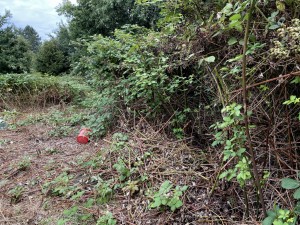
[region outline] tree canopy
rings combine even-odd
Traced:
[[[36,65],[36,70],[43,73],[46,73],[54,75],[58,75],[61,73],[66,71],[68,67],[67,60],[67,59],[62,50],[60,49],[58,41],[56,39],[52,39],[48,41],[44,41],[37,54]]]
[[[66,1],[56,10],[61,14],[65,15],[69,20],[70,30],[73,38],[75,38],[97,34],[109,35],[117,28],[119,28],[126,24],[136,24],[148,27],[154,26],[156,20],[157,20],[159,11],[158,7],[150,5],[151,6],[146,6],[136,5],[134,0],[109,0],[111,1],[103,0],[78,0],[76,5],[72,5],[69,1]]]
[[[24,37],[29,43],[33,52],[37,52],[41,44],[41,38],[35,29],[29,25],[27,25],[22,31],[21,29],[21,33]]]
[[[0,31],[0,73],[16,73],[29,72],[31,67],[31,63],[30,46],[22,36],[15,33],[12,28],[7,28]]]

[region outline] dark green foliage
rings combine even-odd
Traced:
[[[12,17],[12,14],[9,12],[11,11],[5,10],[5,14],[3,15],[4,16],[0,15],[0,29],[2,29],[2,26],[6,24],[7,24],[8,20]]]
[[[69,2],[66,2],[58,8],[58,12],[67,16],[70,20],[70,28],[72,35],[73,39],[80,37],[97,34],[109,35],[115,29],[120,27],[126,24],[138,24],[144,26],[149,27],[154,24],[158,17],[158,8],[154,6],[146,6],[136,5],[134,0],[109,0],[111,1],[103,0],[77,0],[78,5],[73,5]]]
[[[21,31],[21,33],[28,42],[30,45],[31,49],[33,52],[37,52],[39,47],[41,44],[41,39],[39,35],[34,28],[28,25]]]
[[[20,34],[19,30],[9,23],[9,19],[13,16],[9,11],[5,11],[5,13],[2,17],[0,14],[0,74],[7,73],[18,73],[29,72],[31,66],[32,58],[32,54],[30,50],[30,46],[25,38]]]
[[[0,29],[0,73],[18,73],[29,72],[31,66],[31,62],[32,56],[30,51],[30,47],[28,43],[23,36],[19,35],[17,30],[13,27],[9,26],[4,29]]]
[[[161,45],[165,40],[162,33],[137,26],[125,26],[120,30],[115,30],[114,37],[103,37],[102,35],[94,36],[92,40],[85,40],[80,43],[87,49],[78,62],[74,66],[72,73],[85,77],[90,84],[96,88],[101,95],[97,101],[93,102],[93,105],[98,104],[100,110],[113,108],[109,103],[108,107],[104,107],[102,99],[109,99],[109,102],[114,103],[114,107],[119,108],[127,107],[129,115],[136,112],[149,118],[156,119],[161,116],[168,118],[173,115],[174,116],[171,126],[178,137],[183,137],[185,132],[182,128],[186,122],[195,111],[195,107],[199,107],[200,102],[197,96],[200,91],[201,93],[202,78],[195,79],[194,74],[185,74],[183,70],[177,69],[177,61],[170,61],[170,55],[161,51]],[[99,112],[96,116],[99,119],[108,114]],[[113,110],[114,114],[111,118],[115,118],[118,111]],[[101,124],[97,122],[94,126]],[[188,93],[193,92],[194,96]],[[109,115],[105,117],[109,120]]]
[[[68,67],[68,60],[61,49],[60,48],[57,40],[53,39],[52,40],[46,41],[44,42],[40,48],[40,49],[37,54],[36,66],[36,70],[39,72],[46,73],[54,75],[59,75],[59,74],[67,71]]]
[[[81,103],[82,106],[89,110],[85,124],[85,126],[90,128],[93,131],[89,134],[93,137],[97,137],[105,135],[115,123],[116,117],[118,114],[117,103],[114,96],[107,93],[107,90],[106,90],[100,94],[94,93],[89,95],[89,97]]]
[[[109,95],[123,100],[125,105],[130,105],[137,101],[144,106],[144,109],[150,110],[149,106],[154,111],[159,110],[163,105],[169,102],[171,94],[176,92],[176,87],[187,82],[187,79],[176,77],[170,78],[166,72],[168,57],[162,53],[157,53],[155,49],[159,43],[159,34],[139,27],[125,27],[125,30],[115,30],[115,38],[106,38],[102,36],[96,36],[93,41],[87,43],[88,55],[82,58],[79,64],[75,69],[74,73],[80,73],[90,79],[97,88],[102,91],[106,89],[109,90]],[[134,33],[131,31],[138,31],[138,33]]]
[[[57,40],[58,45],[60,49],[63,53],[65,56],[70,57],[72,56],[70,55],[74,52],[74,48],[71,44],[71,38],[69,28],[65,24],[61,23],[61,25],[60,23],[57,32],[56,30],[56,35],[55,39]]]

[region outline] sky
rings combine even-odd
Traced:
[[[61,21],[67,21],[64,17],[58,15],[55,8],[64,1],[62,0],[0,0],[0,15],[4,15],[5,10],[9,10],[12,14],[12,18],[10,21],[18,27],[23,29],[27,25],[32,26],[39,34],[42,40],[48,39],[48,34],[53,33],[58,26],[57,24]],[[76,0],[71,0],[72,4],[76,2]]]

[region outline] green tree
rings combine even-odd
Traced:
[[[30,47],[28,43],[23,36],[18,34],[18,30],[11,26],[4,29],[0,29],[0,73],[18,73],[29,72],[30,70],[32,60],[32,56],[30,51]]]
[[[56,39],[52,39],[44,42],[40,48],[37,54],[36,65],[36,70],[43,73],[46,73],[54,75],[59,75],[59,74],[67,71],[68,67],[67,58],[59,47],[58,41]]]
[[[67,16],[69,20],[70,31],[73,39],[96,34],[108,35],[116,29],[121,27],[126,24],[136,24],[148,27],[153,26],[158,17],[159,13],[158,7],[154,5],[136,5],[134,0],[111,0],[109,1],[105,0],[78,0],[76,5],[71,4],[68,0],[58,7],[58,13]]]
[[[28,25],[22,30],[21,29],[21,33],[24,37],[29,43],[33,52],[37,52],[39,47],[40,47],[41,43],[41,39],[39,35],[36,30],[32,27]]]
[[[55,31],[56,37],[56,39],[60,48],[63,52],[65,56],[68,56],[72,54],[73,51],[74,53],[74,48],[71,43],[71,39],[70,32],[68,26],[62,23],[60,23],[56,32]]]
[[[10,11],[6,10],[3,16],[1,14],[0,17],[0,29],[1,29],[3,25],[7,24],[9,19],[12,17],[12,13],[11,15]]]

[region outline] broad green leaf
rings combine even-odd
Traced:
[[[232,144],[230,140],[226,140],[226,145],[231,146],[231,144]]]
[[[212,143],[212,147],[213,147],[217,146],[220,142],[221,141],[215,141]]]
[[[241,17],[241,15],[240,14],[236,14],[232,16],[228,19],[231,21],[239,20]]]
[[[181,190],[182,191],[184,192],[185,191],[188,189],[188,186],[186,185],[182,187]]]
[[[276,217],[269,216],[263,220],[262,225],[272,225],[275,218]]]
[[[240,55],[238,55],[234,58],[227,60],[228,62],[232,62],[241,60],[243,56],[241,53]]]
[[[294,198],[296,199],[300,199],[300,188],[298,188],[293,195]]]
[[[178,200],[174,206],[176,207],[174,208],[180,208],[183,204],[181,200]]]
[[[272,12],[271,15],[272,18],[276,17],[279,13],[279,11],[274,11],[276,12]]]
[[[228,45],[230,45],[230,46],[235,44],[236,42],[237,44],[237,39],[235,37],[231,37],[228,41]]]
[[[219,177],[219,179],[225,178],[227,176],[228,172],[229,171],[224,171],[226,172],[221,173]]]
[[[84,206],[87,208],[89,208],[94,204],[95,200],[91,198],[89,198],[85,204],[84,202]]]
[[[298,77],[295,77],[293,81],[290,83],[296,84],[300,83],[300,76],[296,76]]]
[[[298,215],[300,215],[300,202],[299,200],[294,208],[294,212]]]
[[[156,208],[160,206],[162,202],[161,201],[160,197],[155,198],[155,200],[151,205],[150,204],[151,208]]]
[[[281,184],[282,188],[289,189],[295,189],[299,187],[300,187],[300,182],[296,180],[289,178],[284,178],[281,180]]]
[[[81,197],[85,192],[86,191],[80,191],[78,192],[70,198],[72,199],[70,200],[75,200]]]
[[[274,30],[280,27],[279,25],[275,24],[271,25],[269,28],[270,30]]]
[[[246,148],[241,148],[237,151],[237,155],[240,156],[246,151]]]
[[[259,87],[262,91],[266,91],[269,90],[269,87],[265,85],[260,85]]]
[[[276,217],[276,213],[272,210],[271,210],[267,211],[268,218],[269,217],[271,217],[275,218]]]
[[[169,182],[171,181],[166,180],[161,186],[160,191],[158,192],[163,193],[168,192],[172,187],[173,185]]]
[[[246,22],[249,18],[249,13],[246,13],[245,17],[244,15],[244,20],[246,20]]]
[[[227,3],[226,5],[222,10],[222,12],[226,14],[227,15],[231,13],[231,10],[233,7],[232,3]]]
[[[108,221],[108,225],[114,225],[118,222],[114,219],[109,219]]]
[[[78,210],[78,206],[75,206],[69,209],[65,210],[64,210],[63,214],[67,216],[72,216],[77,213]]]
[[[161,201],[162,205],[166,205],[167,203],[167,199],[165,198],[164,197]]]
[[[215,62],[215,56],[210,56],[205,58],[204,57],[204,61],[209,62],[207,63]]]

